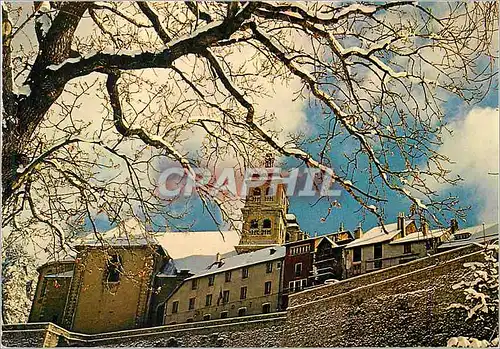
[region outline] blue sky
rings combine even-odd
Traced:
[[[330,204],[325,199],[317,203],[317,198],[295,196],[290,198],[290,212],[295,214],[302,229],[312,235],[322,235],[336,230],[342,222],[346,228],[353,229],[360,223],[365,231],[378,224],[376,218],[369,213],[364,213],[352,197],[347,192],[342,192],[341,197],[337,198],[342,207],[333,209],[327,217],[327,211]],[[466,180],[456,187],[445,187],[440,191],[443,195],[450,194],[458,196],[464,206],[471,205],[472,209],[468,212],[466,222],[462,222],[462,226],[471,226],[483,222],[479,212],[485,209],[483,199],[478,193],[477,183]],[[453,122],[460,122],[470,115],[472,110],[490,107],[496,108],[498,104],[498,91],[493,89],[481,104],[473,106],[466,105],[455,98],[445,104],[446,117]],[[184,227],[194,231],[216,230],[216,226],[211,217],[202,206],[198,200],[190,200],[191,210],[184,219],[174,222],[179,228]],[[409,213],[409,202],[399,194],[387,190],[387,204],[384,208],[387,222],[393,222],[399,211]],[[306,112],[308,123],[313,124],[319,122],[314,109],[309,108]],[[343,161],[339,152],[331,152],[332,163]],[[104,220],[100,220],[99,227],[104,230],[109,226]],[[291,160],[287,163],[292,166],[297,165],[297,161]],[[498,183],[495,188],[490,188],[493,193],[498,193]],[[357,177],[358,181],[363,179],[364,175],[360,173]],[[314,153],[314,147],[312,146],[308,149]],[[478,118],[477,123],[485,122]],[[498,138],[495,145],[498,149]],[[479,142],[481,136],[477,134]],[[454,136],[460,138],[460,134]],[[179,205],[183,207],[185,202]]]
[[[459,164],[453,167],[454,174],[459,174],[465,179],[458,187],[438,186],[437,189],[442,196],[452,195],[458,196],[463,206],[473,206],[462,225],[469,226],[486,221],[497,221],[498,202],[498,178],[487,174],[490,172],[498,172],[498,161],[484,161],[484,153],[490,160],[498,159],[498,111],[488,108],[498,108],[498,93],[496,80],[487,96],[480,104],[468,105],[458,98],[450,95],[444,104],[445,119],[455,132],[454,136],[444,137],[443,151]],[[290,198],[290,212],[295,214],[302,229],[312,235],[319,235],[335,231],[342,222],[346,228],[353,229],[361,222],[364,231],[378,224],[376,217],[360,210],[359,204],[344,191],[338,201],[342,207],[332,209],[331,213],[326,217],[329,204],[325,199],[316,204],[316,198],[294,196]],[[197,200],[191,200],[191,212],[182,220],[173,223],[179,227],[183,226],[195,231],[214,230],[216,226],[211,217]],[[387,203],[384,207],[386,222],[394,222],[399,211],[409,213],[410,202],[399,194],[386,190]],[[308,138],[314,138],[322,127],[320,113],[311,106],[305,110],[306,119],[311,131]],[[351,145],[347,142],[342,144],[336,143],[329,155],[335,171],[345,160],[342,155],[342,149]],[[318,151],[316,144],[309,144],[306,149],[316,158]],[[280,106],[284,109],[289,108],[282,99],[272,102],[272,107]],[[361,170],[353,179],[362,182],[367,177]],[[109,224],[104,220],[99,220],[99,227],[104,230]],[[286,161],[290,167],[297,166],[298,162]],[[178,206],[184,206],[183,202]]]

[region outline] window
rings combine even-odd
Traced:
[[[362,258],[362,254],[361,247],[355,247],[353,250],[353,262],[360,262]]]
[[[192,281],[191,288],[192,290],[196,290],[198,285],[198,281],[197,279],[193,279]]]
[[[172,313],[177,313],[178,311],[179,302],[178,301],[174,301],[172,304]]]
[[[298,292],[307,287],[307,279],[300,279],[302,280],[293,281],[289,282],[289,293]]]
[[[244,279],[248,278],[249,274],[249,269],[246,267],[242,269],[242,279]]]
[[[214,285],[215,275],[210,275],[208,278],[208,286],[212,286]]]
[[[240,299],[246,299],[247,293],[247,287],[245,286],[243,287],[241,287],[240,290]]]
[[[220,313],[220,318],[223,319],[228,317],[228,311],[224,311]]]
[[[189,318],[185,321],[189,323],[194,322],[193,318]]]
[[[191,310],[193,310],[195,307],[195,298],[190,298],[189,301],[189,305],[188,309]]]
[[[382,258],[382,244],[380,243],[374,245],[374,259],[377,259]]]
[[[263,227],[264,229],[269,228],[267,229],[271,228],[271,220],[269,219],[264,219],[263,222]]]
[[[229,301],[229,290],[225,290],[227,291],[223,291],[223,304],[227,304]]]
[[[471,233],[465,232],[466,233],[455,234],[454,237],[455,240],[460,240],[469,239],[471,237]]]
[[[207,306],[211,306],[212,304],[212,294],[207,294],[206,296],[206,300],[205,305]]]
[[[239,308],[238,311],[238,316],[245,316],[247,311],[247,308],[245,307],[241,308]]]
[[[269,281],[265,283],[265,287],[264,294],[267,295],[271,294],[271,281]]]
[[[280,269],[281,267],[281,262],[278,261],[277,264],[277,269]]]
[[[295,266],[295,276],[301,276],[302,272],[302,263],[296,263]]]
[[[122,264],[121,257],[117,255],[112,255],[108,257],[107,266],[107,282],[119,282],[120,276],[121,270],[122,272]]]
[[[211,319],[211,314],[206,314],[203,316],[203,320],[206,321]]]
[[[404,246],[404,254],[408,254],[412,253],[411,248],[411,243],[405,243]]]
[[[262,305],[262,313],[267,314],[265,313],[270,313],[270,310],[271,308],[269,303],[266,303]]]
[[[290,249],[290,255],[296,255],[308,253],[310,250],[310,245],[303,245],[299,246],[293,247]]]
[[[271,262],[267,262],[266,267],[266,273],[271,273],[273,269],[273,263]]]
[[[226,273],[225,271],[225,282],[230,282],[231,280],[231,271],[227,271]]]
[[[254,220],[256,219],[250,221],[250,228],[253,229],[258,229],[258,220]]]
[[[42,284],[41,293],[41,297],[44,297],[46,295],[47,287],[47,279],[44,278]]]

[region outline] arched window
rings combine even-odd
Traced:
[[[251,220],[250,224],[250,228],[253,229],[259,228],[258,227],[258,221],[256,220]]]
[[[107,282],[119,282],[120,278],[120,274],[123,272],[122,261],[121,256],[115,254],[108,257],[107,266]]]
[[[265,191],[265,201],[268,202],[272,202],[274,200],[274,196],[273,189],[272,187],[267,187]]]
[[[269,219],[264,219],[263,222],[263,228],[271,228],[271,220]]]
[[[290,233],[286,233],[285,236],[285,242],[289,242],[291,238],[291,237]]]
[[[255,188],[253,191],[253,196],[258,197],[262,196],[261,195],[261,191],[260,188]]]

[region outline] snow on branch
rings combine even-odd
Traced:
[[[363,134],[359,131],[351,120],[355,116],[347,114],[337,105],[333,98],[320,89],[316,79],[309,73],[305,71],[295,64],[292,61],[285,53],[280,50],[277,43],[270,37],[264,33],[254,25],[250,26],[257,40],[270,50],[293,74],[301,78],[309,87],[314,95],[326,105],[337,117],[337,118],[351,135],[357,139],[362,147],[368,155],[370,159],[376,167],[380,175],[386,186],[404,195],[418,206],[425,210],[428,208],[419,199],[415,197],[407,190],[391,183],[387,175],[389,170],[384,167],[376,155],[374,149],[368,142]],[[373,206],[368,207],[368,204],[359,202],[376,215],[376,211]]]
[[[208,50],[204,55],[209,61],[216,72],[219,78],[225,87],[238,102],[247,110],[246,121],[251,132],[255,133],[275,150],[286,156],[293,156],[302,161],[310,167],[317,168],[329,175],[332,179],[336,181],[360,204],[375,215],[382,223],[382,217],[379,215],[375,206],[369,205],[359,196],[355,192],[361,193],[364,197],[378,201],[384,201],[383,199],[371,195],[354,186],[351,181],[345,180],[335,173],[333,169],[315,160],[306,152],[295,147],[286,147],[282,145],[270,135],[260,126],[254,122],[254,107],[244,96],[231,81],[224,72],[216,57]],[[290,69],[293,71],[296,69]]]

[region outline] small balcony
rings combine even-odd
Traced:
[[[260,229],[258,228],[252,228],[249,230],[249,234],[252,235],[260,235]]]
[[[271,228],[262,228],[262,235],[271,235]]]
[[[273,202],[274,200],[274,196],[265,196],[264,201],[267,202]]]

